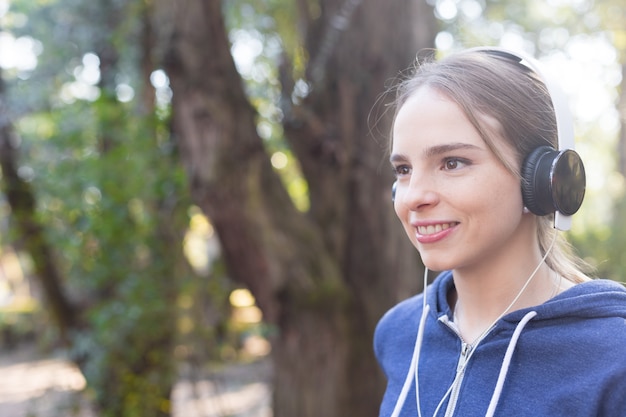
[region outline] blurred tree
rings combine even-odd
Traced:
[[[274,324],[273,355],[275,365],[274,416],[376,416],[384,382],[370,348],[374,327],[385,310],[402,297],[419,290],[419,260],[395,220],[390,202],[391,171],[386,169],[386,139],[390,116],[375,107],[388,82],[414,61],[416,51],[432,46],[437,26],[431,8],[424,2],[397,0],[382,2],[376,0],[266,1],[256,2],[207,0],[186,0],[177,2],[163,1],[156,3],[164,38],[169,39],[164,63],[172,85],[174,124],[194,199],[215,225],[231,277],[249,287],[268,322]],[[309,207],[304,212],[296,208],[271,162],[271,153],[261,133],[259,109],[235,64],[230,38],[249,38],[238,45],[244,50],[265,43],[264,52],[276,60],[251,78],[266,79],[266,95],[276,91],[275,104],[280,109],[276,117],[308,187]],[[256,27],[225,27],[224,13],[256,16]],[[273,75],[263,78],[263,70]]]
[[[53,249],[46,238],[43,226],[37,216],[35,197],[32,187],[19,173],[19,148],[20,138],[16,135],[6,104],[6,89],[4,79],[0,70],[0,166],[3,180],[0,184],[10,207],[15,225],[15,231],[21,237],[14,240],[16,246],[22,248],[32,256],[35,273],[45,291],[45,296],[55,323],[58,325],[62,340],[67,343],[68,332],[76,326],[75,316],[76,312],[74,307],[68,300],[62,286],[62,280]]]
[[[188,204],[183,172],[177,164],[169,130],[167,114],[158,115],[149,75],[154,70],[152,33],[149,24],[149,2],[135,0],[84,2],[65,1],[39,4],[27,1],[14,1],[7,22],[29,21],[12,27],[16,37],[29,37],[42,44],[38,67],[6,74],[13,101],[3,108],[1,144],[3,184],[21,243],[34,261],[35,272],[45,291],[50,307],[69,342],[72,354],[86,378],[99,415],[106,417],[170,416],[170,394],[177,375],[173,349],[177,334],[177,300],[181,281],[189,272],[181,251]],[[12,131],[10,122],[14,120],[21,134]],[[135,90],[139,92],[139,100],[131,100]],[[45,84],[45,96],[36,89]],[[25,100],[14,99],[21,93]]]
[[[618,169],[622,176],[626,179],[626,23],[626,6],[623,1],[615,0],[601,2],[598,6],[598,10],[597,14],[602,24],[602,29],[607,32],[618,54],[619,63],[621,64],[621,82],[617,105],[621,126],[616,154],[618,159]],[[624,204],[617,204],[622,208],[621,215],[626,214]],[[626,266],[622,271],[626,274]]]

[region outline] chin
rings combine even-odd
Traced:
[[[435,259],[434,257],[422,256],[421,258],[423,265],[431,271],[439,272],[447,270],[454,269],[454,265],[448,261],[445,261],[441,259]]]
[[[422,263],[429,271],[439,272],[455,268],[455,264],[451,261],[450,250],[438,250],[434,248],[425,249],[419,242],[412,240],[411,244],[416,248]]]
[[[453,268],[449,268],[441,266],[430,266],[426,265],[426,267],[429,271],[433,272],[437,272],[437,273],[445,271],[452,269]]]

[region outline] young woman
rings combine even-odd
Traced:
[[[423,293],[398,304],[382,318],[375,333],[375,353],[389,381],[380,409],[380,416],[501,416],[626,417],[626,291],[618,283],[586,277],[555,228],[578,209],[584,192],[584,171],[575,152],[562,150],[558,141],[571,132],[565,112],[535,61],[501,49],[478,48],[458,53],[439,61],[420,64],[414,75],[399,86],[392,134],[391,161],[395,173],[394,208],[406,232],[428,270],[444,271]]]

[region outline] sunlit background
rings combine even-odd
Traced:
[[[614,151],[620,127],[619,115],[616,107],[617,89],[621,82],[622,73],[617,51],[609,34],[605,31],[589,34],[572,35],[565,28],[556,26],[548,27],[535,34],[534,43],[519,26],[485,21],[483,16],[484,4],[476,0],[436,0],[436,16],[445,23],[461,21],[470,26],[477,39],[496,39],[499,45],[537,55],[536,44],[544,45],[547,52],[542,52],[539,57],[549,71],[556,74],[571,100],[571,107],[576,121],[577,149],[585,161],[588,179],[587,197],[580,214],[574,218],[573,233],[588,228],[604,229],[611,215],[612,199],[607,197],[619,195],[624,189],[623,177],[616,173]],[[259,58],[278,54],[280,46],[257,31],[240,29],[231,33],[232,52],[239,70],[246,79],[260,82],[273,76],[268,63]],[[38,66],[38,56],[44,51],[42,42],[29,36],[14,36],[11,32],[0,29],[0,66],[4,71],[26,81]],[[68,104],[78,100],[94,101],[99,97],[100,63],[95,53],[86,53],[72,69],[73,80],[62,85],[58,91],[58,100]],[[206,271],[219,253],[213,230],[207,219],[198,210],[192,214],[184,250],[194,267]],[[536,9],[529,11],[545,19],[559,20],[554,8],[566,6],[575,11],[590,8],[590,2],[582,0],[551,0],[536,3]],[[171,99],[168,78],[164,71],[156,70],[150,77],[160,106],[167,106]],[[27,24],[28,16],[17,13],[9,13],[10,0],[0,0],[0,27],[21,27]],[[467,46],[446,29],[436,36],[436,47],[442,55]],[[267,117],[260,119],[258,129],[262,137],[269,137],[272,133],[271,113],[279,111],[267,102],[259,111]],[[295,177],[289,187],[302,209],[306,209],[306,187]],[[120,102],[132,101],[136,93],[128,83],[120,82],[115,89]],[[270,160],[277,170],[288,169],[289,159],[284,150],[277,150]],[[18,270],[8,253],[3,262],[5,276],[14,276]],[[599,19],[594,13],[587,13],[585,18],[592,26]],[[7,296],[7,290],[0,286],[0,301]],[[306,85],[300,80],[300,91],[306,95]]]
[[[595,214],[578,216],[579,223],[584,220],[585,224],[591,227],[603,227],[606,216],[610,215],[605,198],[593,198],[599,193],[612,195],[623,188],[622,178],[616,175],[613,156],[611,152],[615,145],[620,126],[619,115],[616,108],[617,88],[621,82],[621,70],[616,49],[606,32],[599,32],[594,35],[570,35],[565,28],[551,27],[538,32],[538,43],[546,45],[564,45],[564,49],[555,49],[539,57],[551,73],[557,74],[563,88],[571,99],[571,106],[576,121],[577,149],[582,155],[587,166],[589,196],[582,211]],[[278,54],[278,45],[270,43],[259,33],[249,30],[239,30],[232,33],[232,52],[239,70],[246,78],[261,81],[270,77],[271,73],[266,64],[257,59],[263,54]],[[41,41],[28,36],[15,37],[12,33],[0,30],[0,67],[9,71],[14,71],[19,78],[28,79],[30,74],[37,66],[37,59],[43,48]],[[87,53],[82,58],[82,62],[73,69],[74,81],[64,84],[59,92],[59,98],[67,104],[77,100],[95,100],[100,95],[97,86],[100,79],[99,60],[95,54]],[[436,15],[444,21],[452,21],[462,15],[478,27],[483,11],[481,2],[474,0],[438,0],[436,4]],[[499,39],[499,45],[536,55],[535,46],[518,27],[505,27],[502,23],[491,23],[482,29],[491,39]],[[158,102],[162,105],[167,105],[171,98],[167,75],[160,69],[152,74],[150,79],[157,93]],[[441,31],[436,38],[436,48],[444,55],[463,46],[449,31]],[[587,6],[589,2],[582,0],[552,0],[543,3],[546,17],[551,17],[555,6],[566,5],[573,8]],[[118,99],[123,102],[131,101],[134,96],[134,89],[124,82],[117,85]],[[287,167],[287,159],[283,152],[278,151],[271,161],[278,170]],[[13,13],[11,18],[13,26],[25,25],[29,17]],[[0,0],[0,21],[6,18],[10,4],[9,0]],[[260,133],[267,136],[270,128],[267,121],[261,120],[259,124]],[[594,19],[590,14],[586,19]]]
[[[614,199],[624,195],[624,179],[616,170],[615,151],[620,130],[620,117],[616,106],[622,71],[615,40],[608,30],[600,30],[574,34],[559,24],[560,14],[555,11],[564,7],[575,13],[584,13],[583,25],[591,29],[599,25],[600,17],[593,11],[593,2],[586,0],[553,0],[529,2],[535,6],[527,11],[530,18],[555,23],[533,33],[532,40],[522,27],[509,21],[503,23],[486,20],[484,2],[477,0],[430,0],[443,27],[436,38],[436,47],[440,55],[483,43],[521,50],[538,57],[548,70],[557,76],[569,97],[576,124],[576,148],[585,161],[587,176],[587,197],[579,215],[574,216],[573,235],[592,229],[608,237]],[[42,41],[29,36],[17,36],[3,27],[19,28],[27,26],[28,16],[10,11],[10,0],[0,0],[0,67],[8,76],[27,81],[38,67],[38,59],[44,48]],[[272,62],[280,54],[281,44],[258,31],[250,28],[231,31],[232,54],[243,78],[252,83],[263,83],[275,77]],[[3,251],[0,260],[0,303],[6,320],[17,319],[17,313],[34,310],[36,306],[24,270],[25,262],[15,252]],[[189,223],[184,242],[184,252],[192,267],[200,274],[207,273],[220,256],[219,247],[213,226],[196,206],[189,208]],[[261,331],[246,331],[261,325],[263,318],[252,294],[245,288],[232,288],[229,298],[232,321],[245,330],[240,348],[250,357],[262,357],[269,353],[270,345]],[[93,102],[99,98],[100,62],[97,54],[89,52],[67,67],[72,79],[57,88],[54,99],[62,105],[82,101]],[[275,169],[285,173],[285,183],[298,208],[305,211],[308,207],[306,185],[300,176],[292,175],[294,162],[287,149],[275,149],[270,158]],[[278,105],[270,99],[258,101],[259,120],[257,128],[261,137],[267,139],[276,136]],[[150,76],[158,107],[167,108],[172,98],[167,74],[162,70],[156,70]],[[177,301],[182,311],[178,326],[183,335],[196,330],[191,314],[191,299],[182,295]],[[120,79],[115,90],[118,100],[126,104],[136,99],[136,93],[128,80]],[[295,96],[305,97],[310,87],[304,80],[296,80]],[[93,187],[85,191],[84,199],[95,204],[100,198],[100,190]],[[225,352],[224,357],[234,356],[237,352]]]

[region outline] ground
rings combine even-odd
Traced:
[[[43,356],[32,346],[24,346],[10,351],[0,351],[0,417],[96,417],[89,409],[87,401],[81,391],[85,384],[84,379],[78,369],[60,354]],[[174,388],[173,401],[173,417],[271,417],[269,384],[270,366],[268,361],[262,360],[251,364],[227,366],[193,380],[187,377],[182,377]],[[190,374],[183,369],[181,375]]]

